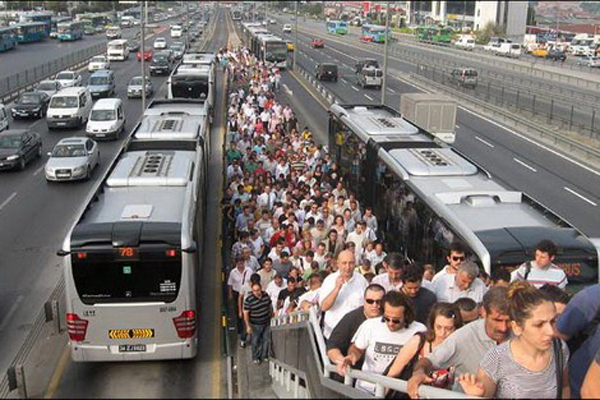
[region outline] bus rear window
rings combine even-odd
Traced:
[[[209,83],[207,77],[179,76],[172,76],[171,89],[173,99],[174,98],[184,98],[207,99],[209,91]]]
[[[82,260],[78,259],[78,253],[72,255],[72,264],[73,276],[78,295],[83,303],[89,305],[104,303],[162,302],[169,303],[175,301],[179,291],[182,273],[181,258],[149,260],[142,257],[137,260],[117,261],[91,255]]]

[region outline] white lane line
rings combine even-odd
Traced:
[[[18,307],[20,303],[23,299],[24,297],[23,295],[19,295],[15,300],[15,301],[4,318],[1,325],[0,326],[0,331],[4,330],[8,324],[12,315],[16,312]]]
[[[364,94],[365,97],[372,101],[375,100],[373,98],[366,94]]]
[[[536,172],[538,171],[534,168],[530,166],[524,162],[516,158],[513,158],[513,160],[526,168],[532,171],[532,172]]]
[[[396,92],[392,89],[390,88],[389,88],[388,91],[394,93]]]
[[[16,198],[17,192],[13,192],[1,205],[0,203],[0,211],[12,200],[13,200],[15,196]]]
[[[340,78],[340,79],[343,83],[347,83],[347,82],[344,78]]]
[[[590,204],[595,207],[599,205],[598,204],[589,199],[575,191],[565,186],[564,189],[574,195]]]
[[[359,89],[353,86],[351,86],[353,90],[357,91],[357,92],[361,91]]]
[[[496,147],[492,144],[481,138],[477,136],[475,136],[475,139],[481,142],[487,146],[491,148],[492,148]]]
[[[460,126],[457,124],[454,126],[458,129],[460,129]]]
[[[36,170],[33,174],[33,176],[35,176],[39,174],[43,169],[44,171],[45,166],[42,166]]]
[[[581,163],[563,154],[537,142],[505,126],[482,115],[476,113],[461,106],[459,106],[460,109],[473,115],[476,117],[486,121],[522,139],[559,157],[572,163],[581,168],[598,176],[600,176],[600,172]]]

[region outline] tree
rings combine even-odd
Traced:
[[[505,32],[505,27],[502,25],[498,25],[491,21],[489,21],[482,29],[476,32],[476,40],[475,38],[477,44],[487,44],[492,36],[504,36]]]
[[[45,9],[47,10],[57,12],[55,13],[62,12],[68,12],[68,5],[67,1],[49,1],[45,2]]]

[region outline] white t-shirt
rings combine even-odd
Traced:
[[[286,288],[287,284],[287,280],[283,277],[281,286],[277,286],[274,280],[269,283],[265,291],[269,296],[271,298],[271,302],[275,311],[276,307],[276,306],[279,294],[281,290]]]
[[[349,312],[363,305],[364,303],[364,291],[368,285],[367,281],[361,274],[354,272],[351,279],[342,286],[332,307],[325,312],[324,323],[324,336],[328,339],[332,331],[341,319]],[[319,298],[319,306],[323,308],[323,302],[335,288],[336,281],[341,272],[338,271],[327,276],[321,286]]]
[[[483,297],[487,291],[487,288],[481,279],[475,278],[470,287],[466,290],[461,290],[456,284],[456,274],[447,274],[432,283],[433,290],[437,298],[438,302],[447,302],[452,303],[460,298],[467,297],[473,299],[476,303],[481,304],[483,300]]]
[[[568,282],[567,277],[563,269],[553,264],[544,269],[540,268],[535,261],[531,261],[531,268],[527,280],[529,283],[537,288],[539,288],[545,284],[549,284],[564,289]],[[524,280],[527,268],[526,263],[524,263],[513,271],[511,273],[511,282]]]
[[[383,286],[386,291],[386,293],[394,290],[399,292],[402,286],[402,281],[400,280],[397,285],[395,285],[391,283],[387,272],[386,273],[380,274],[374,277],[372,281],[372,283],[376,283],[382,286]],[[375,268],[374,264],[372,267]]]
[[[428,329],[421,323],[414,321],[406,328],[391,332],[381,317],[376,317],[365,320],[359,327],[352,340],[356,347],[365,351],[365,360],[362,367],[362,371],[382,374],[387,366],[392,362],[402,348],[413,336],[419,332],[424,332]],[[366,381],[357,380],[357,387],[370,392],[374,392],[376,386]]]

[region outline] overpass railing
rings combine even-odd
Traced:
[[[300,311],[271,319],[272,350],[273,354],[270,359],[270,371],[274,391],[281,398],[383,398],[388,389],[400,392],[407,393],[407,381],[387,377],[377,374],[364,372],[356,369],[348,369],[343,382],[334,379],[332,374],[337,371],[336,366],[327,358],[325,339],[322,333],[319,322],[319,310],[314,307],[308,312]],[[468,398],[464,393],[422,385],[419,389],[419,398]],[[376,389],[374,394],[355,388],[354,383],[358,379],[375,384]]]

